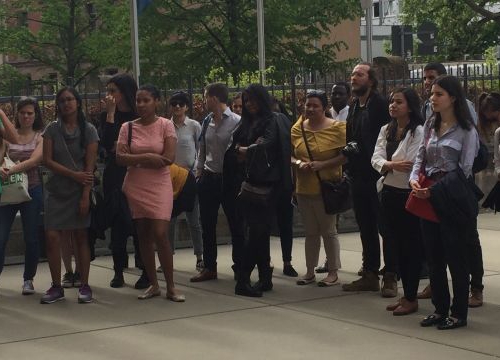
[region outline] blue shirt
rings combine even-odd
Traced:
[[[477,155],[479,147],[479,136],[474,126],[469,130],[465,130],[457,124],[448,129],[440,138],[437,134],[433,127],[434,118],[427,120],[424,126],[424,139],[419,148],[417,156],[410,176],[410,180],[417,180],[423,163],[425,167],[425,174],[429,176],[435,173],[442,172],[450,172],[460,167],[463,171],[466,177],[471,176],[474,160]]]

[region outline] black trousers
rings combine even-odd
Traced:
[[[130,229],[133,224],[125,223],[125,216],[119,216],[119,214],[111,225],[111,238],[109,248],[112,253],[114,268],[115,271],[123,271],[123,269],[128,267],[127,238],[132,235],[135,250],[135,266],[141,269],[144,269],[140,253],[137,234],[133,228],[131,233]],[[105,198],[112,195],[113,192],[122,187],[126,171],[126,167],[121,167],[112,162],[108,162],[103,174],[103,188]]]
[[[467,230],[466,226],[471,224],[459,224],[435,223],[421,219],[421,227],[429,269],[429,277],[432,290],[432,301],[435,307],[435,312],[443,316],[448,316],[450,309],[450,295],[446,270],[448,265],[451,276],[454,296],[451,307],[451,316],[461,319],[467,319],[468,309],[469,281],[469,269],[468,238],[471,230]]]
[[[275,206],[275,202],[271,199],[269,205],[258,205],[242,201],[238,201],[238,205],[241,209],[246,224],[248,228],[248,238],[245,242],[242,269],[242,281],[249,281],[252,270],[257,265],[260,279],[266,276],[271,276],[270,271],[270,239],[271,231],[274,215],[272,210]]]
[[[467,243],[469,258],[471,280],[470,281],[470,288],[473,289],[482,291],[484,287],[482,280],[484,273],[482,250],[479,238],[477,227],[477,217],[471,227],[471,233],[468,237],[468,243]]]
[[[363,267],[365,271],[378,272],[380,265],[380,246],[378,222],[379,212],[380,208],[377,190],[376,189],[376,183],[357,177],[353,179],[352,188],[353,207],[357,223],[359,227],[363,250]]]
[[[283,190],[277,194],[275,205],[276,213],[276,219],[279,231],[283,262],[290,262],[292,259],[293,233],[293,207],[291,203],[292,192]]]
[[[384,233],[384,247],[385,245],[384,258],[387,272],[396,272],[397,268],[402,280],[405,298],[410,301],[416,300],[419,282],[422,260],[424,256],[424,250],[421,235],[419,218],[411,214],[405,210],[405,205],[411,190],[401,189],[385,185],[381,193],[381,220]]]
[[[236,269],[241,269],[242,255],[244,243],[244,232],[243,219],[236,205],[237,187],[225,187],[223,192],[222,179],[222,175],[204,171],[197,184],[200,207],[200,215],[202,228],[203,250],[204,263],[206,268],[211,271],[216,271],[217,267],[217,253],[216,230],[219,209],[221,205],[226,216],[230,230],[232,239],[232,259]]]

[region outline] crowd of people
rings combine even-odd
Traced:
[[[194,249],[196,274],[189,281],[200,282],[217,279],[217,222],[221,205],[231,233],[235,295],[258,297],[273,289],[273,265],[270,255],[271,230],[276,222],[281,242],[284,276],[297,277],[296,284],[329,287],[340,283],[341,256],[337,227],[338,215],[325,207],[324,183],[339,183],[348,177],[353,208],[362,244],[362,263],[357,281],[342,284],[342,291],[375,291],[388,298],[398,298],[398,278],[403,282],[403,296],[385,308],[395,315],[407,315],[418,311],[418,299],[431,298],[436,310],[419,324],[444,330],[467,326],[468,307],[482,306],[482,253],[477,229],[478,199],[475,191],[473,166],[480,147],[480,137],[487,142],[493,133],[495,169],[500,174],[500,93],[483,94],[479,100],[477,115],[457,78],[447,75],[443,64],[430,63],[424,69],[425,102],[413,88],[395,88],[387,101],[379,92],[375,69],[368,63],[360,63],[353,68],[349,83],[337,82],[329,95],[320,89],[307,91],[303,114],[292,120],[283,106],[262,85],[252,84],[231,99],[227,86],[216,82],[205,87],[204,100],[208,114],[201,123],[188,117],[191,97],[180,91],[168,98],[171,120],[157,115],[161,94],[152,84],[139,87],[128,74],[117,74],[107,82],[107,92],[97,128],[85,119],[80,94],[71,87],[62,88],[55,97],[57,119],[44,128],[38,101],[29,97],[19,101],[13,124],[0,110],[0,158],[9,157],[16,165],[0,169],[4,184],[15,173],[27,173],[30,201],[0,206],[0,273],[10,230],[18,210],[21,214],[26,247],[22,294],[33,294],[40,244],[38,231],[41,208],[44,212],[45,246],[52,282],[40,303],[51,303],[64,299],[64,287],[78,287],[78,302],[89,303],[94,298],[88,281],[91,256],[88,231],[94,204],[95,167],[99,156],[105,160],[102,186],[110,236],[114,273],[109,286],[116,288],[124,286],[124,269],[128,267],[127,240],[132,237],[135,249],[135,266],[143,270],[134,288],[146,290],[137,297],[143,300],[162,295],[156,272],[163,272],[166,282],[166,299],[182,303],[186,297],[175,288],[173,265],[176,219],[184,211]],[[294,205],[300,213],[305,230],[305,271],[300,277],[292,264]],[[405,209],[411,197],[431,203],[436,219],[420,218]],[[431,283],[422,293],[418,293],[419,280],[426,271]],[[48,170],[48,180],[43,184],[38,169],[42,163]],[[453,300],[448,287],[447,267],[452,275]],[[66,267],[66,274],[61,278],[61,250]],[[251,284],[251,274],[257,266],[258,282]],[[322,239],[326,260],[319,264]],[[77,264],[74,274],[71,266],[72,253]],[[317,282],[316,273],[327,274]],[[160,267],[154,263],[157,250]]]

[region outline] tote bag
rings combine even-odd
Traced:
[[[28,192],[28,175],[24,172],[20,173],[12,174],[5,180],[1,179],[2,185],[2,195],[0,201],[0,206],[16,204],[32,200]],[[9,169],[11,168],[16,164],[7,156],[6,156],[2,165],[2,167]]]

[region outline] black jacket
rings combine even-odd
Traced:
[[[460,167],[455,170],[449,172],[430,188],[431,194],[430,201],[434,208],[440,220],[456,227],[465,226],[472,223],[476,218],[478,214],[478,202],[483,196],[481,190],[473,183],[472,179],[467,179]]]
[[[369,180],[372,182],[376,182],[380,175],[371,165],[371,160],[381,127],[388,123],[390,119],[388,108],[388,102],[381,95],[376,92],[372,92],[367,101],[365,109],[361,109],[359,105],[359,99],[355,99],[353,104],[349,109],[349,113],[346,121],[347,123],[346,132],[347,142],[356,141],[358,145],[360,152],[351,158],[346,166],[350,174],[354,179],[359,178],[365,181]]]

